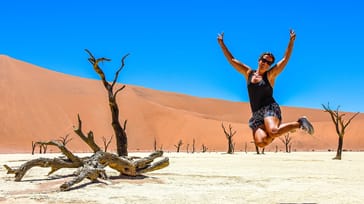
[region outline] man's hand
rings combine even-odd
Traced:
[[[294,30],[292,29],[290,29],[290,40],[295,40],[296,36],[296,34]]]
[[[217,38],[219,41],[223,41],[224,33],[224,32],[220,33],[219,33]]]

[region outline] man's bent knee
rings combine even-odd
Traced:
[[[272,128],[267,128],[266,132],[268,136],[268,137],[275,138],[281,135],[279,133],[279,128],[275,127]]]
[[[269,136],[266,137],[260,140],[256,140],[254,141],[256,146],[261,147],[259,148],[263,148],[273,142],[274,138]]]
[[[268,132],[269,135],[273,135],[278,133],[279,129],[276,127],[272,128],[270,128]]]

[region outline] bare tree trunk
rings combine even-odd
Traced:
[[[336,157],[333,159],[341,160],[342,155],[343,143],[343,137],[341,137],[343,136],[339,137],[338,141],[338,145]]]
[[[234,152],[234,150],[232,142],[232,138],[230,137],[226,140],[228,140],[228,149],[227,153],[229,154],[233,154]]]
[[[192,152],[193,153],[195,153],[195,139],[193,139]]]
[[[118,105],[116,101],[116,97],[119,92],[125,88],[125,85],[118,89],[117,89],[114,94],[114,87],[118,78],[118,76],[120,72],[124,66],[124,62],[125,58],[130,54],[125,55],[122,59],[122,64],[115,74],[115,75],[114,79],[112,83],[107,82],[105,75],[101,68],[100,68],[98,64],[99,62],[108,61],[112,61],[109,59],[105,58],[101,58],[95,59],[91,52],[90,51],[86,49],[85,51],[89,54],[90,58],[88,59],[91,64],[92,64],[94,69],[98,74],[99,75],[108,94],[109,106],[111,111],[112,117],[112,125],[115,135],[116,138],[117,152],[119,156],[127,156],[128,154],[127,147],[127,136],[125,131],[126,127],[126,123],[127,121],[125,119],[124,126],[125,127],[122,127],[119,121],[119,110]]]
[[[204,153],[208,150],[207,145],[206,147],[203,143],[202,146],[202,152]]]
[[[36,146],[36,144],[33,140],[32,143],[32,155],[34,155],[35,148]]]
[[[183,144],[182,140],[179,140],[178,144],[173,146],[177,147],[176,148],[176,152],[179,153],[180,151],[180,149]]]

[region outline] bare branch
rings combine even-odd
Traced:
[[[351,122],[352,120],[353,119],[361,112],[358,112],[354,114],[348,121],[344,126],[345,129]]]
[[[107,150],[112,140],[112,135],[108,141],[107,141],[105,137],[102,137],[103,142],[104,146],[104,151],[107,152]]]
[[[93,65],[95,62],[95,58],[91,52],[87,49],[84,50],[89,54],[89,57],[90,55],[89,62],[90,60]]]
[[[80,161],[79,157],[76,156],[70,151],[62,144],[58,141],[50,141],[46,142],[36,142],[36,144],[45,145],[49,145],[58,147],[65,156],[70,160],[74,162],[80,162]]]
[[[62,137],[61,136],[59,141],[65,146],[72,140],[72,138],[68,138],[69,136],[69,134],[65,135],[67,136]]]
[[[111,86],[114,87],[115,84],[118,78],[119,73],[123,68],[125,65],[125,61],[126,57],[127,57],[131,54],[127,53],[129,54],[124,55],[121,61],[121,66],[117,71],[115,75],[115,77]]]
[[[116,95],[126,87],[124,84],[123,86],[115,91],[114,96],[115,98],[116,96]]]
[[[95,59],[95,58],[91,53],[89,50],[85,49],[85,50],[90,56],[91,57],[87,60],[93,65],[93,68],[100,77],[105,87],[105,88],[109,89],[110,88],[110,84],[107,81],[104,73],[100,67],[98,65],[99,62],[107,61],[111,61],[111,59],[105,58],[101,58]]]
[[[225,135],[228,135],[228,132],[227,132],[225,127],[223,123],[221,124]]]
[[[125,120],[123,126],[124,131],[126,131],[127,121],[128,120]]]
[[[91,131],[89,132],[87,138],[85,135],[82,130],[82,122],[78,113],[78,127],[76,128],[74,128],[74,132],[86,143],[90,146],[93,151],[96,152],[101,150],[99,146],[95,143],[93,136],[93,132]]]

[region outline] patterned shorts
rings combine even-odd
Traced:
[[[260,126],[264,124],[264,118],[269,116],[273,116],[279,118],[277,119],[282,120],[281,114],[281,110],[278,104],[276,103],[272,103],[272,104],[265,106],[259,109],[258,111],[254,112],[253,111],[253,116],[250,118],[249,123],[249,127],[253,130],[255,130]]]

